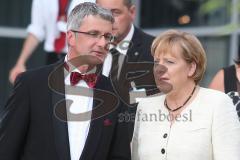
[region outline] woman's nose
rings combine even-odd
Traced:
[[[159,64],[155,64],[154,67],[154,71],[158,74],[162,75],[168,71],[166,70],[168,70],[166,66],[163,65],[158,63]]]

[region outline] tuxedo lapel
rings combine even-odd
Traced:
[[[63,160],[70,159],[69,136],[68,138],[67,120],[66,107],[65,95],[64,74],[63,63],[58,63],[54,69],[50,74],[48,78],[49,86],[50,89],[52,94],[52,103],[53,109],[52,107],[53,112],[52,117],[54,136],[55,140],[56,150],[57,151],[59,160]]]
[[[81,155],[80,160],[93,159],[94,156],[98,145],[98,141],[99,142],[101,137],[103,124],[102,125],[102,121],[101,119],[99,120],[92,120],[90,124],[89,132],[85,143],[83,151]]]
[[[92,117],[91,119],[90,126],[88,134],[84,147],[83,151],[81,155],[80,160],[91,159],[93,159],[93,157],[98,145],[97,145],[100,139],[102,132],[102,121],[101,119],[97,119],[95,118],[93,113],[92,112]],[[93,111],[96,108],[99,103],[96,96],[96,91],[94,91],[93,106]],[[95,88],[97,89],[101,89],[104,88],[104,84],[101,84],[102,80],[102,77],[99,77],[99,79],[97,83]]]
[[[95,153],[102,136],[102,131],[104,127],[104,117],[108,112],[109,114],[108,110],[111,110],[111,113],[115,108],[107,108],[104,106],[110,106],[110,107],[118,104],[118,100],[113,96],[115,96],[112,91],[113,91],[109,81],[107,77],[103,76],[100,76],[95,88],[94,93],[93,106],[92,117],[91,121],[88,135],[80,160],[93,159],[94,159]],[[113,105],[105,102],[112,101],[108,99],[109,98],[115,100],[114,102],[113,100]]]

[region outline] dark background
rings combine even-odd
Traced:
[[[10,94],[12,89],[12,85],[10,83],[8,79],[8,75],[10,70],[14,65],[20,53],[24,40],[25,39],[19,38],[11,38],[1,37],[0,35],[0,110],[6,102],[6,101]],[[1,0],[0,11],[0,26],[3,27],[14,27],[21,28],[25,29],[29,23],[30,21],[31,6],[32,0]],[[28,69],[29,68],[33,68],[41,66],[44,62],[45,55],[42,52],[42,43],[38,48],[37,50],[30,59],[27,64]]]

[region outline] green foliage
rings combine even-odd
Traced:
[[[200,14],[205,15],[205,14],[209,14],[210,13],[218,10],[218,9],[226,7],[225,4],[226,6],[226,0],[209,0],[205,2],[201,5],[200,10]]]

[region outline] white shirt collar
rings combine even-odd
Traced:
[[[122,54],[126,55],[127,53],[127,49],[125,48],[128,48],[129,44],[129,42],[131,42],[134,32],[134,28],[133,24],[132,24],[129,32],[125,38],[119,43],[118,44],[116,47],[117,50]]]
[[[78,69],[78,68],[77,68],[69,62],[69,63],[68,54],[66,54],[64,61],[67,64],[68,67],[70,67],[68,68],[68,71],[66,70],[67,71],[67,74],[70,70],[71,72],[78,72],[81,73]],[[66,68],[65,69],[66,69]]]

